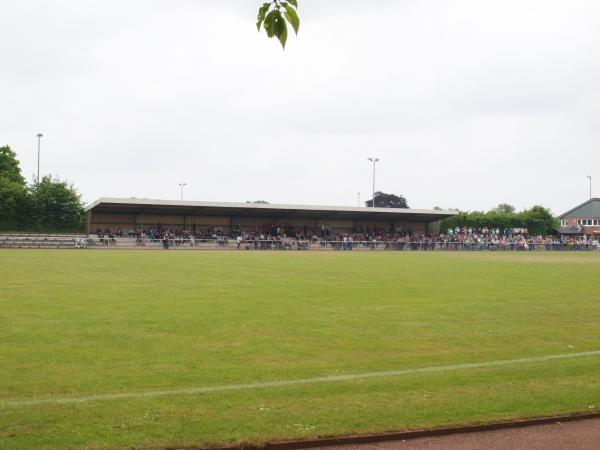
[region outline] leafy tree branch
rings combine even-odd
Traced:
[[[264,3],[259,7],[257,22],[257,28],[260,33],[261,25],[269,38],[277,37],[284,50],[287,41],[288,33],[288,23],[297,35],[299,30],[300,22],[297,12],[298,5],[297,0],[273,0]]]

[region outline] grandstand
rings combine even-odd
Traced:
[[[358,229],[405,230],[415,233],[425,233],[437,230],[439,221],[457,213],[453,211],[439,210],[319,206],[183,201],[140,199],[101,198],[86,207],[86,228],[88,233],[92,234],[100,232],[122,230],[125,234],[133,236],[139,230],[152,228],[200,230],[209,228],[222,230],[226,233],[234,230],[242,232],[253,231],[268,224],[286,224],[300,230],[306,228],[317,230],[325,225],[338,233],[347,233]]]

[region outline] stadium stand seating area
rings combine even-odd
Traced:
[[[16,233],[4,233],[0,235],[0,248],[72,248],[80,246],[83,247],[87,246],[87,235],[61,234],[38,234]]]

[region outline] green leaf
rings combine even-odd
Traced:
[[[284,50],[287,40],[288,33],[287,28],[287,24],[285,20],[279,11],[275,11],[275,15],[273,21],[272,29],[273,33],[279,40]]]
[[[267,13],[271,5],[271,3],[266,2],[259,8],[257,26],[258,31],[260,31],[261,25],[264,21]]]
[[[294,6],[296,8],[298,7],[297,0],[288,0],[288,2]]]
[[[276,10],[271,10],[273,11],[269,12],[265,18],[264,23],[264,28],[266,32],[268,37],[271,38],[275,36],[274,31],[274,24],[276,16],[277,16],[281,17],[280,13]]]
[[[299,29],[300,23],[299,18],[295,10],[295,9],[288,5],[286,5],[285,8],[285,14],[284,12],[285,17],[289,23],[290,23],[293,28],[295,32],[295,34],[297,34]]]

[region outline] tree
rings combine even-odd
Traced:
[[[375,207],[390,208],[409,208],[406,199],[402,196],[398,196],[393,194],[389,194],[378,191],[374,194],[375,200]],[[365,201],[365,206],[369,207],[373,206],[373,199]]]
[[[10,181],[16,182],[24,186],[25,181],[21,174],[20,165],[19,161],[16,158],[16,153],[12,151],[9,146],[0,147],[0,177],[5,178]]]
[[[559,222],[552,215],[549,209],[544,208],[541,206],[535,206],[530,209],[521,212],[497,211],[498,208],[486,213],[476,211],[468,213],[462,212],[456,215],[443,220],[440,228],[444,230],[457,227],[480,227],[497,228],[501,230],[505,230],[515,228],[527,228],[529,235],[547,235],[554,234]]]
[[[555,232],[559,225],[558,221],[552,214],[549,209],[543,207],[538,205],[536,205],[528,210],[526,210],[521,213],[523,220],[524,226],[527,227],[530,235],[546,235],[555,233]]]
[[[29,190],[30,202],[30,213],[31,227],[43,230],[66,231],[80,230],[83,224],[84,215],[82,202],[79,194],[72,185],[51,176],[44,176],[39,183],[34,184]]]
[[[7,230],[16,230],[20,228],[21,220],[25,210],[26,200],[26,192],[25,181],[21,174],[19,162],[16,158],[16,153],[12,151],[9,146],[0,147],[0,229]]]
[[[284,50],[287,41],[288,33],[288,23],[291,25],[296,35],[298,33],[300,22],[297,12],[298,5],[297,0],[272,0],[262,4],[258,12],[257,24],[256,25],[259,33],[262,25],[266,33],[269,38],[277,37]]]
[[[27,198],[24,184],[9,179],[8,177],[0,176],[0,229],[5,230],[16,230],[21,229],[23,222],[22,220],[26,210]]]
[[[83,207],[80,196],[72,185],[51,176],[47,176],[29,186],[25,182],[20,169],[20,163],[16,158],[16,154],[8,146],[0,147],[0,229],[14,231],[47,231],[70,231],[81,230],[84,216]]]
[[[515,213],[517,209],[513,206],[509,204],[505,203],[501,203],[495,208],[491,210],[491,212],[504,213]]]

